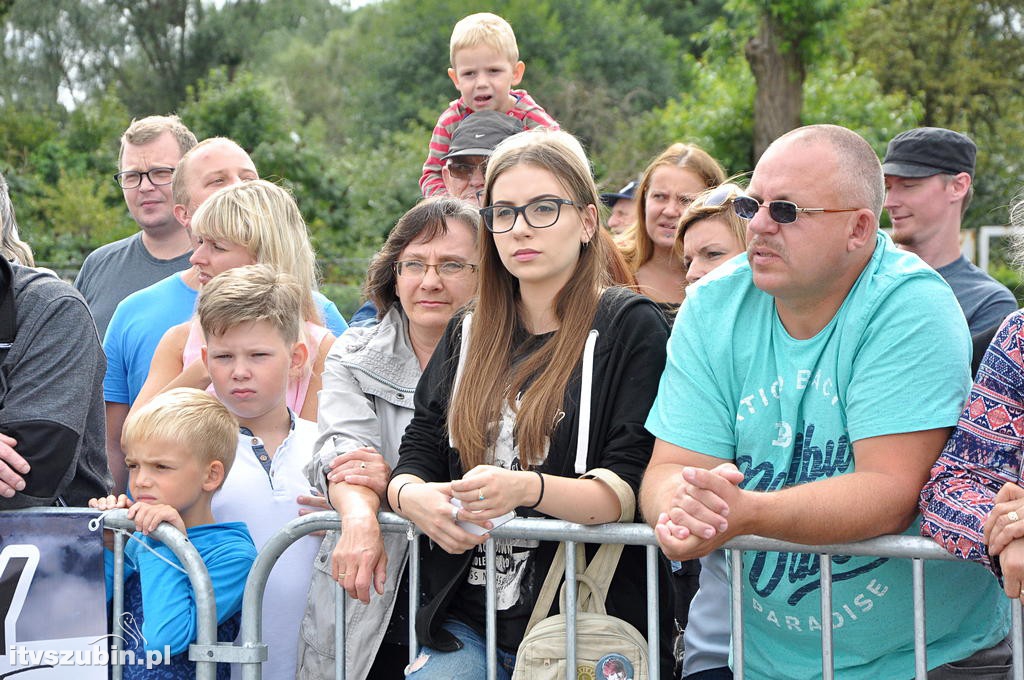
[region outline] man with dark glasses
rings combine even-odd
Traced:
[[[917,257],[899,249],[878,227],[884,192],[882,169],[870,145],[856,133],[838,126],[818,125],[797,129],[774,141],[758,162],[746,194],[733,198],[733,210],[749,220],[747,259],[689,289],[669,343],[667,366],[646,427],[658,438],[641,492],[641,505],[667,556],[679,560],[705,555],[737,535],[752,534],[810,545],[842,543],[902,532],[915,535],[919,492],[957,419],[970,386],[968,330],[955,298],[940,276]],[[816,555],[757,551],[744,553],[741,573],[745,671],[748,678],[812,678],[822,673],[822,626],[831,625],[836,678],[906,678],[915,675],[912,569],[905,561],[863,557],[836,557],[831,566],[831,616],[821,616],[821,563]],[[967,667],[1008,664],[1008,607],[996,581],[978,564],[935,562],[927,566],[928,678],[947,678],[944,665],[957,661]],[[718,613],[719,638],[728,635],[728,582],[702,578],[700,590],[691,607]],[[704,678],[728,677],[728,669],[716,669]]]
[[[976,150],[974,142],[966,135],[944,128],[922,127],[900,133],[890,141],[883,163],[886,188],[885,208],[891,219],[893,240],[903,248],[915,253],[939,272],[953,290],[963,310],[973,335],[997,325],[1008,315],[1017,309],[1017,302],[1011,291],[973,264],[962,254],[960,243],[961,222],[972,197]]]
[[[453,133],[448,153],[443,158],[442,177],[447,194],[461,198],[478,206],[477,192],[483,190],[487,161],[497,145],[505,139],[525,129],[522,122],[517,118],[494,111],[485,110],[475,112],[466,118]]]

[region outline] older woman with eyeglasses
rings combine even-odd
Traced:
[[[338,338],[325,363],[319,413],[320,433],[313,462],[308,470],[312,482],[322,488],[341,517],[342,532],[329,532],[317,557],[300,643],[297,678],[334,677],[334,592],[340,585],[354,599],[346,608],[346,678],[401,677],[408,658],[408,599],[404,571],[408,543],[403,533],[383,536],[376,518],[391,469],[397,462],[400,439],[413,415],[413,396],[418,380],[453,314],[471,300],[477,289],[476,240],[478,214],[475,207],[455,198],[429,198],[408,211],[398,222],[369,268],[363,290],[379,311],[376,326],[351,328]]]

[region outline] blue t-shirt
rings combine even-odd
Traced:
[[[855,465],[852,444],[864,438],[954,426],[970,387],[970,339],[964,318],[948,285],[917,257],[897,250],[888,236],[879,233],[874,254],[830,323],[811,339],[798,340],[789,335],[778,318],[772,297],[754,287],[748,262],[742,256],[689,291],[669,343],[667,366],[646,427],[662,440],[707,455],[733,460],[744,475],[743,488],[767,492],[853,472]],[[819,557],[792,553],[744,553],[743,598],[747,677],[808,678],[821,674]],[[906,561],[869,557],[834,557],[833,626],[837,678],[913,677],[912,570]],[[927,562],[928,662],[931,667],[957,660],[996,643],[1007,633],[1007,602],[994,579],[979,564]],[[728,625],[726,603],[722,602],[723,625]],[[918,535],[916,523],[906,534]]]
[[[155,350],[160,340],[169,329],[191,319],[199,292],[186,285],[182,279],[182,271],[128,296],[119,303],[108,325],[103,347],[107,357],[107,371],[104,381],[104,400],[113,403],[133,404],[146,380]],[[334,302],[315,290],[314,298],[324,318],[325,326],[337,337],[347,329],[347,325]]]
[[[193,313],[198,293],[183,282],[181,271],[130,295],[118,304],[107,328],[103,345],[107,358],[107,370],[104,382],[104,401],[131,405],[137,397],[147,377],[155,350],[164,333],[172,327],[188,320]]]
[[[144,665],[125,664],[124,678],[169,679],[195,678],[195,665],[187,659],[188,646],[196,640],[196,603],[190,581],[170,548],[156,540],[137,532],[125,544],[125,611],[135,620],[125,635],[127,649],[134,649],[137,658],[145,658],[144,650],[162,651],[167,645],[172,656],[169,662],[146,669]],[[205,564],[212,583],[218,620],[218,640],[232,642],[237,634],[245,582],[257,552],[245,522],[225,522],[188,528],[187,535]],[[108,550],[105,554],[105,570],[108,598],[112,595],[113,575],[113,553]],[[222,663],[218,668],[218,679],[228,677],[228,665]]]

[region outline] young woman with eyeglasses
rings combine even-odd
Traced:
[[[668,324],[652,301],[622,288],[608,287],[608,241],[599,237],[598,197],[585,154],[576,139],[564,132],[530,131],[501,142],[488,164],[478,255],[480,289],[468,320],[459,315],[451,321],[416,390],[416,412],[403,438],[399,461],[387,490],[391,508],[415,522],[434,545],[421,551],[423,602],[416,623],[421,653],[410,667],[409,678],[485,677],[485,532],[509,512],[589,524],[635,520],[635,496],[654,443],[643,425],[655,395],[665,356]],[[518,648],[557,545],[529,540],[496,539],[498,678],[510,678]],[[644,549],[626,546],[608,592],[607,611],[647,632]],[[662,599],[662,676],[671,676],[671,617],[668,597]],[[581,403],[581,375],[592,377],[591,396]],[[658,573],[662,589],[668,587],[667,565]],[[589,436],[588,445],[576,450],[581,429]],[[466,530],[475,525],[484,535]]]
[[[725,172],[716,160],[695,145],[675,143],[663,151],[646,169],[636,192],[636,221],[618,240],[620,249],[638,282],[640,292],[659,303],[671,317],[682,300],[685,283],[685,273],[673,251],[679,220],[688,206],[698,194],[725,181]]]

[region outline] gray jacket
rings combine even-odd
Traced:
[[[317,454],[307,469],[311,482],[326,493],[325,467],[336,455],[368,445],[380,452],[391,467],[396,466],[401,438],[413,414],[413,394],[422,371],[408,339],[406,316],[395,304],[376,326],[350,328],[338,338],[326,359],[319,405],[319,436],[316,446]],[[382,596],[372,595],[368,606],[350,598],[346,604],[346,678],[361,680],[367,676],[388,625],[407,558],[408,543],[404,533],[384,533],[384,542],[388,558],[385,592]],[[297,679],[334,678],[334,594],[345,594],[332,580],[331,555],[339,536],[333,530],[325,537],[315,561],[307,608],[300,635]]]

